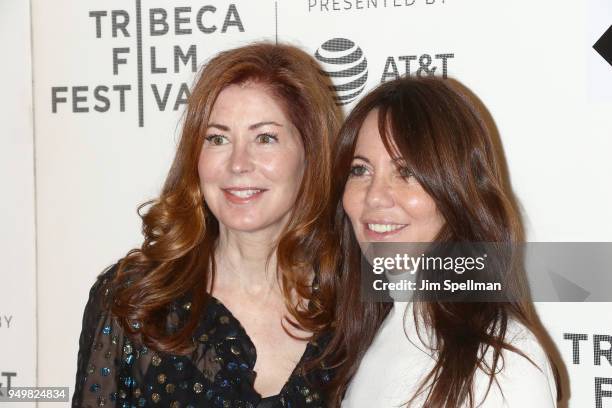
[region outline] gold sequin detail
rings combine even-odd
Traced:
[[[119,393],[119,397],[123,399],[126,398],[127,395],[125,391],[124,390],[120,390]]]
[[[161,357],[157,356],[159,355],[154,355],[152,358],[152,365],[155,366],[159,366],[159,365],[161,362]]]
[[[100,396],[97,398],[97,402],[98,406],[103,406],[106,404],[106,400],[105,397]]]
[[[91,364],[89,364],[87,368],[88,375],[89,374],[93,374],[95,370],[95,365]]]
[[[225,324],[229,323],[229,317],[227,316],[221,316],[219,319],[220,323]]]
[[[159,402],[161,398],[159,394],[157,393],[153,393],[151,396],[151,398],[154,403],[158,403]]]
[[[188,311],[191,309],[191,304],[192,306],[191,302],[189,302],[185,303],[182,307],[184,307],[182,308]]]
[[[141,392],[140,388],[136,388],[133,392],[133,394],[135,398],[139,398],[141,396]]]
[[[239,355],[240,354],[240,350],[234,345],[233,344],[230,348],[231,352],[235,355]]]
[[[199,341],[203,342],[207,342],[209,340],[209,336],[207,334],[203,334],[199,337]]]
[[[161,384],[163,384],[166,380],[166,375],[164,373],[160,373],[157,377],[157,381]]]
[[[201,383],[197,382],[196,382],[193,387],[194,392],[197,394],[201,393],[203,389],[203,385]]]
[[[172,408],[180,408],[180,403],[177,401],[173,401],[170,406]]]
[[[166,392],[169,393],[173,393],[175,390],[175,385],[171,383],[168,383],[165,388]]]

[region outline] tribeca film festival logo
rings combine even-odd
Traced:
[[[315,57],[322,65],[324,73],[332,79],[333,89],[337,94],[336,100],[338,105],[345,105],[355,100],[365,88],[368,77],[368,62],[361,48],[352,41],[345,38],[334,38],[325,42],[316,50]],[[408,55],[388,56],[385,61],[380,78],[381,83],[404,76],[410,76],[415,75],[419,77],[439,75],[446,80],[448,73],[449,61],[455,58],[454,53],[430,53]]]
[[[585,348],[581,342],[587,342],[590,336],[586,333],[563,333],[563,340],[571,342],[572,365],[590,365],[592,361],[594,366],[603,368],[605,373],[609,373],[607,366],[612,367],[612,335],[600,334],[592,334],[592,354],[587,354],[587,358],[584,357]],[[612,406],[612,377],[601,377],[597,376],[593,379],[595,396],[595,408],[603,408]],[[604,402],[611,403],[611,405],[604,405]],[[567,363],[569,369],[569,361]]]
[[[169,109],[176,111],[187,102],[190,92],[188,83],[177,83],[166,76],[170,74],[178,74],[187,68],[194,74],[197,70],[198,52],[197,43],[172,45],[172,57],[168,60],[163,60],[160,56],[163,52],[155,41],[163,36],[174,36],[178,41],[185,37],[201,43],[204,36],[246,31],[235,3],[219,9],[213,5],[204,5],[198,8],[187,7],[153,8],[142,10],[141,0],[135,0],[134,14],[122,9],[110,10],[90,10],[88,14],[92,27],[91,35],[98,39],[116,38],[120,41],[128,38],[134,41],[133,45],[110,48],[108,69],[116,76],[137,73],[135,83],[127,83],[65,86],[64,84],[51,87],[51,105],[52,113],[58,113],[63,107],[72,113],[107,112],[126,112],[126,99],[136,100],[139,127],[144,127],[144,98],[153,98],[158,111],[165,111]],[[148,84],[144,84],[143,75],[145,69],[155,80]],[[143,50],[149,51],[150,57],[147,62],[143,60]],[[142,22],[148,19],[148,31]]]

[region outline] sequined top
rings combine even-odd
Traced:
[[[111,282],[116,270],[116,265],[100,275],[91,289],[83,318],[83,325],[79,343],[78,364],[72,407],[85,407],[115,406],[120,407],[164,407],[274,408],[325,407],[325,403],[321,385],[331,380],[332,370],[321,368],[305,373],[302,367],[305,362],[319,355],[328,336],[320,336],[317,341],[309,342],[304,353],[293,372],[278,395],[264,398],[254,389],[256,352],[254,345],[240,323],[223,304],[213,297],[208,304],[194,335],[195,348],[191,356],[171,355],[155,351],[130,340],[115,317],[110,312],[112,293]],[[190,303],[183,301],[174,303],[170,309],[169,320],[176,320],[189,313]]]

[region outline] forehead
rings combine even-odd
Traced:
[[[391,156],[387,150],[382,139],[378,124],[379,112],[377,108],[368,113],[358,133],[357,140],[355,147],[355,155],[359,155],[368,158],[371,162],[378,158],[386,160],[390,160]],[[393,142],[392,137],[389,141]]]
[[[213,106],[210,117],[210,121],[214,122],[226,120],[238,122],[243,121],[262,120],[260,119],[288,121],[282,105],[279,101],[265,85],[260,83],[249,82],[242,84],[233,84],[226,87],[220,92]]]

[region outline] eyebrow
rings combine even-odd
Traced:
[[[249,130],[253,130],[263,126],[270,125],[274,125],[278,127],[282,127],[284,126],[274,121],[262,121],[249,126]]]
[[[209,123],[207,128],[216,128],[220,130],[227,131],[231,130],[230,129],[230,128],[224,125],[219,124],[215,123]]]
[[[405,164],[406,161],[402,157],[399,157],[391,159],[391,161],[397,164]],[[358,159],[364,161],[369,164],[371,163],[370,160],[363,156],[359,155],[355,155],[353,158],[353,160]]]
[[[261,127],[268,125],[273,125],[278,127],[282,127],[284,126],[274,121],[263,121],[251,125],[247,128],[250,130],[254,130]],[[209,123],[207,128],[215,128],[224,131],[229,131],[230,129],[229,127],[221,124],[215,123]]]
[[[352,160],[359,159],[368,163],[370,163],[369,159],[368,159],[364,157],[359,155],[355,155]]]

